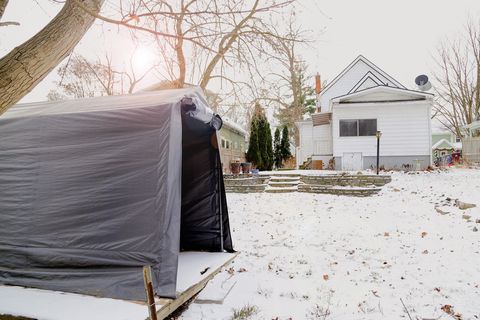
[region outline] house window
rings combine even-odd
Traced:
[[[377,119],[361,119],[357,120],[339,120],[340,134],[341,137],[358,136],[375,136],[377,129]]]
[[[221,139],[221,147],[224,148],[226,147],[226,141],[223,139]]]
[[[456,144],[457,143],[461,142],[461,138],[460,137],[456,137],[455,140]]]
[[[376,135],[377,127],[377,119],[361,119],[363,120],[358,120],[359,136],[374,136]]]
[[[230,149],[230,141],[226,141],[226,149]]]
[[[357,120],[340,120],[340,136],[344,137],[349,136],[357,136],[358,134],[358,124]]]
[[[238,149],[238,143],[236,140],[234,143],[234,148],[235,150]]]

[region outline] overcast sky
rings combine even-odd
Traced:
[[[469,16],[480,18],[480,0],[401,0],[331,0],[327,1],[299,0],[299,19],[304,28],[311,30],[312,46],[300,52],[308,64],[310,74],[319,72],[324,80],[330,80],[361,53],[385,71],[408,87],[414,88],[414,77],[422,73],[431,74],[434,68],[432,57],[439,42],[447,36],[459,34]],[[3,20],[19,21],[21,26],[2,27],[0,35],[0,56],[4,54],[30,37],[49,21],[61,7],[48,0],[22,0],[10,2]],[[113,50],[121,52],[125,41],[119,41],[122,37],[114,26],[96,24],[76,47],[75,51],[94,58],[98,51]],[[22,102],[27,102],[44,100],[56,77],[54,72],[32,91]]]

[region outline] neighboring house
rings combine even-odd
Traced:
[[[480,117],[477,117],[477,120],[463,127],[467,135],[462,139],[462,156],[465,161],[469,163],[480,163]]]
[[[470,137],[480,137],[480,115],[476,120],[469,124],[463,127],[464,131],[465,131],[467,136]]]
[[[220,152],[222,164],[223,172],[230,172],[230,163],[234,161],[245,162],[245,154],[247,150],[247,141],[246,143],[247,132],[237,124],[227,119],[223,119],[223,125],[220,131]]]
[[[461,150],[462,148],[461,138],[457,138],[456,135],[449,131],[438,131],[432,133],[432,156],[434,161],[438,157],[442,157],[450,154],[457,150]]]
[[[380,166],[390,169],[420,166],[424,169],[432,163],[431,144],[431,111],[433,94],[408,89],[367,59],[360,55],[320,92],[319,111],[306,120],[297,123],[300,133],[300,145],[297,149],[297,166],[309,160],[321,160],[325,168],[333,157],[336,170],[358,170],[376,167],[377,140],[375,135],[378,130],[382,132],[380,147]]]

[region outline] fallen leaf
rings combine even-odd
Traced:
[[[427,250],[425,250],[421,253],[423,254],[427,254],[430,252]]]
[[[329,280],[329,277],[326,273],[325,275],[324,273],[323,278],[325,281]]]
[[[386,237],[388,237],[390,235],[389,232],[385,232],[384,235]]]
[[[230,268],[229,268],[227,272],[232,275],[236,272],[235,271],[233,267],[232,267]]]
[[[427,231],[426,233],[425,231],[421,233],[421,237],[423,238],[427,235]]]
[[[441,310],[448,314],[453,314],[453,306],[446,304],[447,305],[443,305],[441,308]]]

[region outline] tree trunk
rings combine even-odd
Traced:
[[[9,0],[0,0],[0,19],[2,18],[5,11],[6,7],[8,4]]]
[[[76,1],[82,1],[82,5],[95,13],[99,12],[104,0],[67,0],[64,6],[54,19],[50,22],[40,31],[26,42],[15,48],[0,60],[0,115],[26,95],[58,65],[74,48],[93,23],[95,18],[80,7]]]

